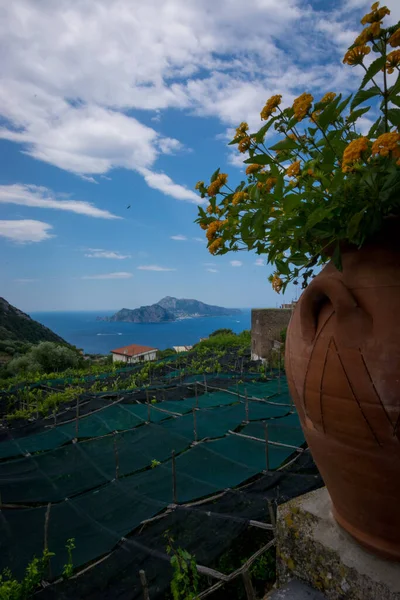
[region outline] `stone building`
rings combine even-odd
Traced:
[[[292,308],[270,308],[268,309],[252,309],[251,320],[251,356],[252,360],[260,360],[267,361],[270,357],[271,351],[274,347],[274,342],[280,341],[280,334],[282,330],[288,326],[292,312]]]

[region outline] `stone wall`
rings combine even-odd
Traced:
[[[268,360],[275,340],[280,340],[280,333],[289,323],[292,312],[292,309],[252,309],[251,330],[251,348],[252,360]]]

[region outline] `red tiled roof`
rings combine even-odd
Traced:
[[[154,348],[140,345],[132,344],[131,345],[113,350],[112,349],[110,353],[117,354],[128,356],[133,356],[152,351],[156,351],[158,349]]]

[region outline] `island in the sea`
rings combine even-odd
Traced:
[[[98,320],[112,322],[151,323],[158,323],[171,322],[183,319],[199,317],[211,317],[236,315],[242,312],[238,309],[221,307],[210,305],[194,299],[178,299],[173,297],[167,296],[155,304],[134,309],[130,309],[124,308],[119,311],[110,317],[98,317]]]

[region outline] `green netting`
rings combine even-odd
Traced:
[[[59,427],[56,427],[41,433],[24,437],[17,440],[3,441],[5,442],[0,443],[0,459],[16,456],[47,450],[57,447],[73,439],[74,434],[68,433]]]
[[[232,389],[239,389],[240,394],[244,395],[247,390],[248,397],[265,398],[271,397],[272,402],[290,403],[290,397],[287,382],[285,378],[274,379],[264,382],[260,381],[255,383],[242,383]]]
[[[104,436],[115,431],[121,431],[134,428],[147,421],[149,408],[144,404],[117,404],[105,408],[93,414],[80,418],[76,432],[76,421],[57,426],[41,433],[0,443],[0,458],[4,458],[53,449],[77,437],[80,439]],[[156,406],[150,405],[150,421],[157,422],[170,417],[168,413],[157,410],[164,403],[160,403]],[[191,407],[187,407],[184,412],[188,412]],[[178,405],[183,406],[183,403]]]
[[[255,474],[266,469],[266,457],[265,442],[261,441],[260,442],[234,435],[230,435],[222,439],[208,442],[207,445],[208,451],[214,455],[214,460],[217,467],[213,469],[211,461],[208,465],[218,482],[222,476],[218,467],[221,456],[227,461],[231,461],[232,469],[239,468],[246,468],[250,470]],[[275,469],[281,465],[293,452],[293,450],[269,445],[269,465],[270,469]]]
[[[268,440],[288,444],[295,446],[301,446],[305,440],[304,436],[297,413],[292,414],[277,420],[272,420],[268,422]],[[244,427],[241,433],[264,440],[265,438],[265,423],[255,422],[254,423],[250,423]]]
[[[144,404],[127,404],[121,403],[109,406],[93,414],[80,418],[78,426],[78,439],[103,436],[115,431],[121,431],[134,428],[148,420],[149,410],[151,422],[159,422],[171,416],[168,412],[179,414],[189,413],[196,404],[196,397],[175,401],[169,400],[150,405],[150,409]],[[38,434],[27,436],[18,440],[12,440],[0,443],[0,459],[49,450],[62,445],[76,437],[76,423],[73,421]],[[228,405],[236,402],[237,398],[232,394],[221,392],[203,394],[198,396],[198,408],[204,408]]]
[[[139,428],[119,434],[68,445],[37,456],[10,461],[0,464],[0,482],[3,502],[9,503],[28,502],[55,502],[101,485],[115,478],[117,469],[120,477],[150,466],[153,460],[162,461],[169,459],[173,450],[180,452],[190,444],[187,439],[172,432],[166,431],[160,426],[149,424]]]

